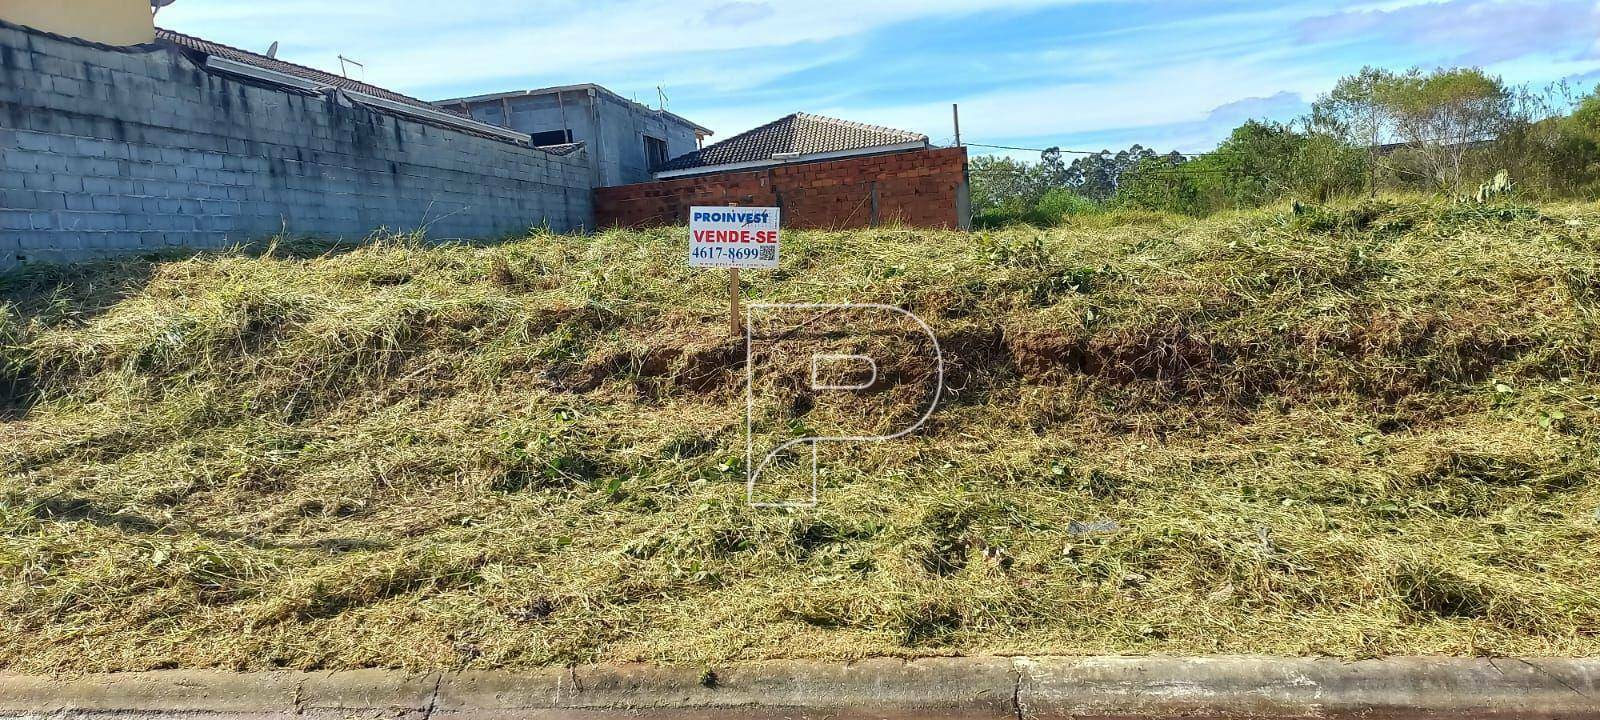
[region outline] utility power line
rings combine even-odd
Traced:
[[[1020,151],[1043,152],[1047,149],[1021,147],[989,144],[966,142],[966,146]],[[1096,155],[1100,152],[1062,149],[1058,149],[1060,153],[1067,154]]]

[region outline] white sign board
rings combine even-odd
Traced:
[[[737,268],[777,268],[779,261],[780,227],[780,209],[773,207],[713,207],[695,206],[690,211],[690,236],[689,265],[696,267]]]

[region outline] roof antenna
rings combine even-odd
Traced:
[[[668,99],[664,91],[663,86],[658,85],[656,88],[658,92],[658,109],[663,112],[664,112],[667,106]]]
[[[349,77],[347,65],[352,65],[361,68],[364,81],[364,75],[365,65],[340,54],[337,56],[341,65],[341,74],[348,79]]]
[[[272,59],[276,58],[279,48],[279,41],[273,41],[268,49],[265,56]]]

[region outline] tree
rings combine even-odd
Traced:
[[[1377,188],[1376,173],[1380,148],[1391,129],[1387,108],[1380,101],[1381,91],[1396,81],[1395,74],[1387,70],[1366,66],[1354,75],[1341,78],[1330,92],[1321,96],[1313,105],[1309,121],[1310,131],[1338,138],[1350,145],[1365,148],[1368,192],[1375,196]]]
[[[1005,157],[980,156],[972,160],[969,173],[975,224],[981,227],[992,227],[1024,222],[1042,226],[1058,225],[1067,216],[1091,212],[1098,208],[1098,204],[1075,193],[1071,187],[1071,174],[1058,148],[1043,151],[1040,162],[1033,164]]]
[[[1204,163],[1188,161],[1182,155],[1175,152],[1165,155],[1158,155],[1152,152],[1139,160],[1123,177],[1115,199],[1115,204],[1120,206],[1180,213],[1192,215],[1202,215],[1212,209],[1204,199],[1201,179],[1208,173]]]
[[[971,187],[971,200],[974,211],[978,213],[1011,205],[1031,205],[1043,191],[1039,188],[1036,174],[1027,163],[1007,157],[980,156],[972,159],[969,168]]]
[[[1116,195],[1126,175],[1146,159],[1158,157],[1155,152],[1138,144],[1113,154],[1107,149],[1097,154],[1083,156],[1074,160],[1068,169],[1068,182],[1079,194],[1099,202],[1108,201]]]
[[[1007,157],[982,156],[972,159],[969,168],[974,223],[980,226],[997,226],[1028,221],[1041,200],[1052,190],[1065,187],[1065,170],[1056,152],[1054,167],[1047,161],[1033,164]]]
[[[1536,181],[1548,192],[1556,195],[1581,194],[1593,197],[1600,188],[1600,86],[1593,93],[1581,99],[1569,115],[1555,115],[1527,125],[1520,133],[1513,134],[1497,154],[1524,160],[1515,179],[1520,182]]]
[[[1330,134],[1311,131],[1302,132],[1289,125],[1251,120],[1235,129],[1217,149],[1192,163],[1188,171],[1195,175],[1202,192],[1215,203],[1233,207],[1254,207],[1291,195],[1321,203],[1333,197],[1360,191],[1365,164],[1363,151]]]
[[[1493,141],[1513,123],[1512,93],[1500,79],[1475,68],[1451,68],[1424,74],[1415,69],[1380,83],[1375,90],[1376,98],[1397,134],[1414,152],[1424,171],[1439,186],[1460,194],[1463,180],[1463,158],[1475,147]]]
[[[1375,181],[1373,166],[1377,163],[1370,148],[1358,148],[1337,137],[1323,133],[1308,132],[1303,135],[1291,164],[1286,184],[1298,195],[1317,202],[1325,202],[1336,197],[1360,193],[1363,187],[1363,176],[1369,186]]]
[[[1047,193],[1050,189],[1065,188],[1070,184],[1069,167],[1063,162],[1063,155],[1059,147],[1051,147],[1041,152],[1041,160],[1038,166],[1038,180],[1044,187]]]
[[[1590,94],[1583,98],[1567,119],[1573,134],[1583,137],[1592,142],[1600,143],[1600,85]]]

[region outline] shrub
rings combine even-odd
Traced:
[[[1029,223],[1043,227],[1051,227],[1059,225],[1071,217],[1097,212],[1101,209],[1099,204],[1072,191],[1062,188],[1056,188],[1046,192],[1025,216]]]

